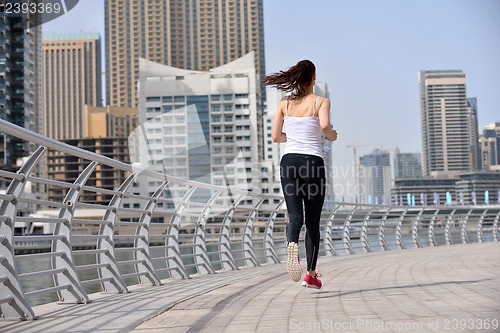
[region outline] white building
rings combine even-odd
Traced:
[[[254,53],[252,52],[228,64],[206,71],[195,71],[176,68],[140,59],[139,97],[140,119],[141,126],[135,130],[129,141],[131,145],[131,160],[139,173],[145,167],[171,175],[211,184],[238,188],[251,191],[260,192],[260,178],[254,176],[260,174],[263,146],[260,88],[255,66]],[[146,190],[150,195],[161,185],[161,181],[148,181],[147,185],[140,183],[141,192]],[[197,190],[190,200],[206,202],[211,192]],[[174,200],[180,198],[186,189],[182,186],[177,188],[170,186],[168,192]],[[221,195],[216,203],[225,204],[235,198]],[[246,197],[244,204],[252,204],[253,200]]]

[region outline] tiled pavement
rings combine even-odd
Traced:
[[[320,257],[318,265],[323,275],[324,287],[320,290],[304,288],[288,279],[284,264],[268,265],[257,268],[249,268],[196,277],[186,281],[167,281],[161,287],[140,287],[125,295],[95,294],[92,303],[84,305],[58,305],[52,304],[36,307],[34,312],[41,317],[37,320],[25,322],[0,322],[0,332],[132,332],[136,333],[185,332],[442,332],[500,332],[500,242],[492,243],[457,245],[333,257]]]

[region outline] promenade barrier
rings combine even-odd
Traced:
[[[221,270],[236,270],[240,267],[279,263],[286,258],[285,228],[287,220],[283,197],[206,184],[167,175],[147,169],[138,171],[131,165],[60,142],[0,120],[0,132],[21,139],[37,148],[17,171],[0,170],[0,180],[8,184],[5,193],[0,194],[0,318],[22,320],[38,318],[32,306],[50,302],[85,304],[92,301],[91,294],[96,292],[127,293],[131,285],[142,284],[158,286],[168,279],[188,279],[195,274],[212,274]],[[358,204],[342,202],[325,202],[321,221],[322,256],[329,256],[479,242],[498,241],[500,206],[401,206]],[[84,161],[86,166],[72,182],[46,178],[37,168],[49,151]],[[124,181],[112,188],[101,186],[94,176],[98,165],[124,174]],[[50,225],[49,231],[34,235],[16,235],[16,224]],[[158,183],[157,189],[148,196],[135,193],[134,184],[139,180],[145,184]],[[52,215],[26,214],[24,208],[27,204],[38,212],[51,207]],[[59,201],[47,199],[48,188],[64,194]],[[173,188],[183,193],[179,199],[163,195]],[[41,193],[29,193],[28,188],[39,188]],[[137,203],[132,208],[126,205],[127,200]],[[101,197],[100,204],[87,199]],[[41,253],[32,253],[34,248],[42,249]],[[219,201],[220,196],[231,200]]]

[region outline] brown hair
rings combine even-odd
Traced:
[[[293,97],[303,97],[306,93],[306,88],[311,82],[315,73],[315,66],[310,60],[302,60],[285,71],[281,71],[267,76],[262,81],[267,85],[275,86],[278,89],[287,92],[291,92]]]

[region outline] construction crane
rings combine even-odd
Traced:
[[[351,145],[347,145],[346,148],[352,148],[353,150],[354,165],[353,163],[354,171],[354,191],[358,190],[359,182],[358,162],[357,155],[357,148],[359,147],[380,146],[382,149],[382,146],[387,145],[387,143],[371,144],[363,144],[359,145],[359,144],[354,143]],[[356,203],[358,200],[358,196],[356,193]]]

